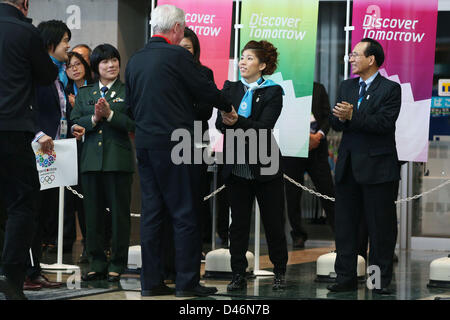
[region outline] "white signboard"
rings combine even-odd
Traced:
[[[35,154],[37,171],[38,171],[41,188],[40,190],[44,190],[62,186],[72,186],[78,184],[78,179],[77,148],[76,139],[64,139],[62,140],[54,140],[54,150],[44,153],[41,149],[39,143],[35,142],[32,143],[32,147]]]

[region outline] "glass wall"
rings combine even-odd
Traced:
[[[450,79],[450,36],[448,32],[450,25],[450,11],[440,11],[438,14],[438,19],[434,76],[433,87],[433,100],[431,108],[428,163],[415,163],[413,166],[413,175],[412,194],[418,194],[431,189],[441,184],[450,179],[450,115],[449,111],[450,103],[450,98],[440,97],[438,94],[438,85],[440,79]],[[413,202],[412,211],[412,236],[421,237],[450,237],[450,185],[446,185],[438,190],[431,193]]]

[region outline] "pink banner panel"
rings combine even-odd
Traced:
[[[390,0],[353,0],[352,25],[356,28],[352,33],[352,48],[362,39],[367,37],[377,40],[383,47],[386,59],[379,72],[384,76],[402,85],[402,108],[397,124],[396,136],[398,153],[401,160],[426,162],[427,158],[429,121],[432,91],[435,53],[438,0],[410,0],[406,1]]]
[[[184,10],[186,15],[186,26],[193,30],[197,35],[200,41],[201,53],[200,60],[202,64],[213,70],[214,74],[215,82],[219,88],[223,87],[224,81],[228,79],[228,73],[230,54],[230,45],[233,1],[231,0],[159,0],[157,5],[172,4]]]

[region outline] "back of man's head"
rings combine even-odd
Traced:
[[[4,3],[12,5],[21,11],[25,16],[28,14],[29,4],[29,0],[0,0],[0,3]]]
[[[183,26],[185,22],[185,14],[183,10],[172,5],[162,5],[156,7],[151,14],[151,23],[154,34],[164,34],[169,32],[176,23],[178,23]]]

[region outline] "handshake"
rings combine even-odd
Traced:
[[[237,122],[238,118],[238,116],[233,106],[231,111],[227,113],[223,111],[221,111],[222,121],[225,125],[231,126],[235,124]]]

